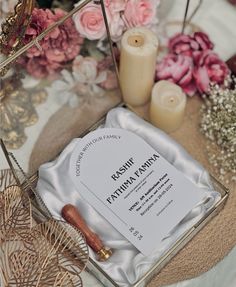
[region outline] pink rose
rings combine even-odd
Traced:
[[[126,0],[108,0],[104,2],[107,3],[106,8],[106,12],[109,16],[110,15],[108,22],[110,31],[111,38],[114,42],[118,42],[120,40],[123,33],[125,29],[125,23],[122,16],[120,16],[124,13],[126,6]]]
[[[126,4],[124,0],[106,0],[105,2],[106,12],[107,16],[108,14],[108,21],[111,38],[114,42],[115,42],[119,41],[123,33],[125,28],[125,24],[121,16],[125,8],[125,4]]]
[[[189,95],[193,95],[196,90],[193,77],[193,62],[192,58],[179,54],[181,55],[168,54],[161,62],[157,64],[157,66],[156,75],[158,80],[168,80],[178,85]]]
[[[105,0],[104,3],[106,8],[107,8],[111,11],[115,13],[116,12],[120,12],[125,10],[127,0]]]
[[[91,3],[89,3],[85,6],[74,15],[73,19],[75,23],[75,25],[79,33],[90,40],[94,40],[103,39],[106,35],[106,29],[101,8],[100,5],[95,4]]]
[[[110,34],[112,41],[116,42],[120,40],[123,33],[125,29],[125,24],[123,20],[118,12],[111,14],[111,15],[109,23]]]
[[[127,26],[130,27],[140,26],[149,25],[155,24],[157,20],[156,15],[156,9],[160,1],[156,0],[128,0],[126,6],[124,13],[124,20]]]
[[[210,50],[205,50],[207,51],[204,51],[195,58],[196,65],[195,66],[193,74],[195,79],[197,88],[200,93],[204,93],[208,90],[210,82],[214,82],[218,84],[222,84],[224,81],[225,77],[229,74],[229,70],[225,62],[224,62],[219,58],[217,54]]]
[[[178,34],[171,38],[169,42],[169,49],[171,53],[177,54],[181,54],[192,57],[196,55],[200,52],[198,51],[203,51],[209,49],[213,49],[213,45],[206,34],[202,32],[195,32],[193,36],[182,34]]]
[[[78,33],[72,20],[70,18],[64,22],[64,23],[57,27],[39,42],[41,49],[39,49],[35,46],[27,50],[26,54],[21,58],[20,63],[27,69],[28,73],[37,78],[42,78],[60,71],[67,62],[73,60],[79,53],[83,40]],[[55,11],[39,9],[36,8],[33,10],[31,22],[27,29],[23,40],[25,45],[36,37],[43,31],[66,15],[66,12],[60,9],[55,9]]]

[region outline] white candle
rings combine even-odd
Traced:
[[[150,98],[151,94],[151,90],[154,83],[154,77],[156,64],[156,60],[158,48],[158,40],[154,33],[148,29],[143,27],[139,27],[137,28],[133,28],[125,32],[122,38],[121,43],[120,68],[119,67],[120,84],[123,96],[124,101],[132,106],[137,106],[145,104]]]
[[[183,92],[181,88],[175,84],[168,81],[163,80],[158,82],[154,85],[152,90],[152,94],[150,106],[150,119],[151,123],[163,130],[167,132],[172,132],[179,128],[183,120],[184,116],[185,109],[186,103],[186,96]]]

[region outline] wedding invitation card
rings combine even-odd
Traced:
[[[76,188],[82,197],[92,206],[124,236],[143,254],[149,256],[154,250],[158,249],[161,242],[168,234],[194,207],[204,199],[205,193],[188,179],[172,165],[167,161],[143,139],[132,132],[123,129],[105,128],[91,132],[79,141],[71,156],[69,169],[69,173]]]

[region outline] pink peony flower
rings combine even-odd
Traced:
[[[168,80],[180,86],[184,91],[186,93],[189,95],[193,95],[196,90],[195,83],[194,85],[193,70],[193,62],[192,58],[179,54],[181,55],[168,54],[161,62],[157,64],[157,66],[156,75],[158,80]]]
[[[64,64],[74,59],[79,54],[81,45],[83,40],[76,30],[72,20],[68,19],[61,25],[57,27],[40,42],[41,50],[34,46],[28,50],[21,60],[21,64],[26,67],[28,73],[35,77],[40,78],[53,74],[61,70]],[[32,15],[32,19],[24,37],[24,44],[26,44],[35,38],[43,31],[60,19],[67,13],[60,9],[55,9],[54,14],[53,11],[34,8]]]
[[[204,93],[208,91],[209,85],[210,82],[214,82],[218,84],[222,84],[224,81],[225,77],[229,74],[229,70],[225,62],[224,62],[219,58],[217,54],[210,50],[205,50],[195,58],[196,66],[195,66],[193,74],[196,82],[196,86],[199,92]]]
[[[207,34],[202,32],[195,32],[193,36],[193,38],[199,45],[199,49],[200,51],[209,50],[207,49],[212,50],[214,47],[214,45],[210,40]]]
[[[101,8],[100,5],[95,4],[93,3],[89,3],[76,13],[73,18],[76,27],[79,33],[90,40],[94,40],[103,39],[106,35],[106,29]]]
[[[177,54],[181,54],[192,57],[196,55],[200,52],[198,51],[203,51],[209,49],[213,49],[213,43],[211,42],[206,34],[202,32],[195,32],[193,36],[182,34],[178,34],[171,38],[169,42],[169,49],[171,53]]]
[[[128,0],[126,6],[124,13],[124,20],[127,26],[130,27],[149,25],[155,24],[157,20],[156,15],[156,9],[160,1],[156,0]]]

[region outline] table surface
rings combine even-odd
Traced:
[[[236,22],[236,8],[227,3],[225,0],[208,0],[203,2],[202,6],[198,13],[193,20],[203,31],[207,32],[212,40],[215,44],[215,51],[220,55],[222,59],[226,60],[236,52],[236,30],[234,29]],[[171,285],[167,287],[221,287],[236,287],[236,268],[234,268],[236,264],[236,246],[224,259],[213,268],[204,274],[196,278]],[[167,15],[167,19],[177,20],[181,20],[183,16],[183,8],[186,2],[185,0],[172,1],[171,5],[169,0],[165,0],[167,3],[163,9],[171,8]],[[191,122],[191,118],[199,108],[198,100],[194,99],[188,102],[188,109],[184,123],[186,125]],[[92,286],[97,287],[102,286],[92,277],[84,272],[83,276],[85,284],[89,287]],[[188,149],[187,138],[185,144],[182,138],[182,134],[181,129],[172,135],[176,140],[180,142]],[[146,118],[148,106],[138,108],[137,112]],[[193,0],[190,5],[190,10],[197,5],[198,1]],[[198,160],[202,162],[201,159]]]
[[[236,8],[232,6],[225,0],[204,0],[200,10],[193,20],[201,29],[208,33],[210,37],[215,44],[215,50],[225,61],[236,52],[236,31],[235,27],[236,21]],[[199,286],[210,287],[236,287],[236,246],[222,261],[211,270],[197,278],[172,285],[170,287],[195,287]],[[24,170],[28,170],[31,153],[37,140],[37,135],[43,130],[51,115],[59,110],[60,106],[49,97],[45,103],[37,107],[37,111],[40,115],[39,121],[33,126],[27,128],[26,133],[28,138],[25,144],[18,150],[14,151],[14,154],[22,166]],[[162,7],[162,14],[166,16],[165,21],[181,20],[183,18],[184,8],[186,4],[186,0],[163,0]],[[193,118],[196,114],[199,108],[200,99],[195,98],[188,100],[187,112],[183,127],[171,135],[187,149],[189,148],[187,138],[183,140],[181,129],[185,129],[187,125],[193,124]],[[102,286],[94,277],[84,272],[82,275],[85,287],[98,287]],[[0,154],[0,169],[9,168],[2,154]],[[138,108],[138,112],[146,118],[148,106]],[[190,10],[195,8],[199,0],[192,0],[190,6]],[[196,155],[197,159],[204,164],[205,158],[201,155]],[[180,25],[176,27],[180,30]],[[191,143],[194,145],[194,141]]]

